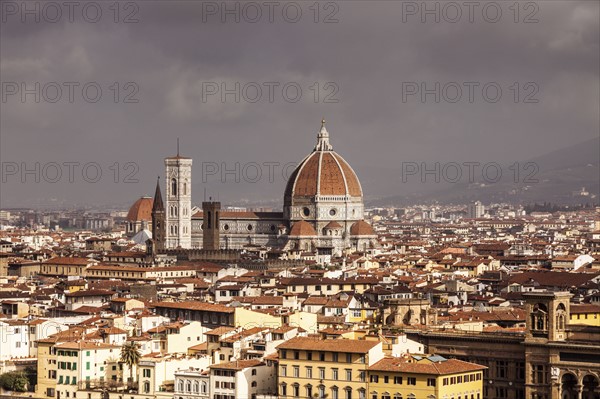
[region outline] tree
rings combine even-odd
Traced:
[[[130,372],[130,379],[133,383],[133,366],[137,366],[139,364],[141,357],[141,353],[139,347],[137,343],[132,341],[129,341],[122,346],[121,353],[121,361],[128,365]]]
[[[0,375],[0,386],[6,390],[10,391],[25,392],[27,389],[28,383],[28,379],[24,372],[20,371],[12,371]]]

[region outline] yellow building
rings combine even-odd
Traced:
[[[447,359],[436,355],[427,357],[414,355],[406,357],[386,357],[368,368],[368,399],[375,399],[464,399],[483,399],[483,371],[487,367],[454,359]]]
[[[600,327],[600,306],[593,304],[584,304],[578,305],[573,303],[570,307],[570,320],[569,324],[583,324],[587,325]]]
[[[278,378],[278,390],[280,398],[298,398],[327,397],[333,399],[365,399],[367,394],[367,376],[368,368],[384,358],[381,342],[360,340],[340,339],[323,340],[309,337],[295,337],[278,346],[279,363]]]
[[[81,327],[73,327],[68,330],[62,331],[47,338],[36,341],[37,343],[37,377],[36,394],[41,397],[55,397],[57,388],[57,377],[58,369],[56,345],[66,342],[71,342],[83,340],[85,336],[86,330]]]

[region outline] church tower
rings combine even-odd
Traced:
[[[166,178],[166,205],[165,210],[166,218],[166,249],[183,248],[187,249],[191,247],[191,177],[192,159],[178,155],[174,157],[165,158]]]
[[[203,214],[203,250],[216,250],[220,249],[220,220],[221,202],[208,201],[210,202],[202,202]]]
[[[157,183],[153,203],[152,211],[151,215],[152,219],[152,237],[156,250],[161,251],[165,249],[165,212],[164,205],[160,188],[159,180],[157,180]]]

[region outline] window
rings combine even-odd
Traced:
[[[282,377],[286,377],[287,375],[287,368],[284,364],[282,367],[281,365],[281,369],[280,374]]]
[[[361,382],[365,382],[366,380],[366,374],[364,370],[360,370],[362,371],[359,371],[359,381]]]
[[[335,368],[333,368],[332,371],[332,379],[334,380],[338,380],[339,378],[339,373],[338,375],[339,369]]]
[[[282,359],[286,359],[287,357],[287,351],[285,350],[281,350],[281,357]]]
[[[403,380],[403,377],[401,376],[394,376],[394,384],[402,384]]]
[[[516,379],[521,381],[525,380],[525,366],[524,362],[517,362],[516,365],[515,371],[516,375]]]
[[[332,353],[332,362],[338,362],[338,353]]]
[[[306,367],[306,378],[307,378],[311,379],[312,377],[312,367]]]
[[[427,381],[427,386],[434,387],[436,386],[436,379],[434,378],[428,378]]]
[[[407,385],[416,385],[416,378],[414,377],[407,377]]]
[[[537,384],[545,384],[547,383],[546,374],[546,367],[543,365],[532,365],[532,383]]]
[[[306,386],[306,394],[307,398],[311,398],[312,396],[312,384],[311,386],[310,384]]]
[[[299,366],[293,366],[293,377],[298,378],[300,373],[299,372]]]
[[[312,352],[307,352],[307,360],[312,360]]]
[[[325,354],[324,352],[320,352],[319,355],[319,360],[321,361],[325,361]]]
[[[508,363],[507,361],[499,360],[500,361],[496,361],[496,377],[499,378],[503,378],[503,379],[508,377]]]
[[[348,381],[352,381],[352,370],[350,369],[346,369],[346,380]]]
[[[319,379],[325,379],[325,368],[319,368]]]
[[[352,363],[352,355],[351,353],[347,353],[346,356],[346,363]]]
[[[377,375],[370,375],[370,382],[373,383],[377,383],[379,380],[379,376]]]
[[[335,386],[331,388],[332,394],[332,399],[339,399],[339,391],[338,387],[335,387]]]
[[[299,351],[294,351],[294,359],[296,360],[300,359],[300,356]]]

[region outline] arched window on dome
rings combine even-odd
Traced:
[[[174,178],[172,178],[171,181],[171,195],[173,196],[177,196],[177,180]]]

